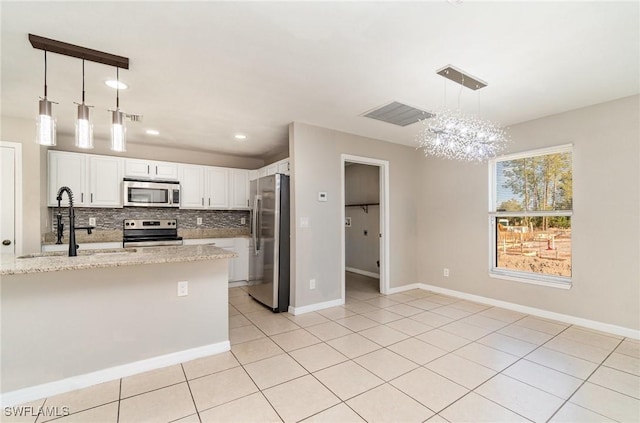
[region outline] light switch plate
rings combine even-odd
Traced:
[[[301,228],[305,228],[309,227],[309,218],[307,217],[301,217],[300,220],[300,226]]]
[[[90,218],[89,219],[89,226],[95,226],[96,224],[96,218],[92,217]]]
[[[202,217],[197,217],[197,225],[202,225],[203,221],[202,222]]]
[[[326,202],[327,200],[327,192],[318,192],[318,201],[322,202]]]

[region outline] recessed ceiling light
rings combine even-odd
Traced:
[[[239,140],[243,140],[247,138],[247,136],[243,134],[236,134],[234,137]]]
[[[104,82],[106,83],[105,84],[111,88],[116,89],[116,88],[123,89],[127,89],[128,87],[125,83],[114,80],[108,80]]]
[[[145,130],[146,134],[153,135],[159,135],[159,131],[151,129]]]

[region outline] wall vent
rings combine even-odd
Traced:
[[[404,127],[425,119],[432,118],[434,114],[394,101],[388,104],[387,104],[363,114],[362,116]]]

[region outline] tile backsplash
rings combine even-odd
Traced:
[[[249,230],[249,211],[237,210],[189,210],[173,208],[157,208],[125,207],[123,208],[75,208],[76,226],[89,226],[89,218],[96,218],[96,230],[122,230],[123,219],[178,219],[178,228],[187,229],[226,229]],[[50,209],[52,228],[54,232],[57,224],[56,217],[56,207]],[[65,228],[68,228],[68,208],[61,208]],[[202,225],[197,225],[197,217],[202,218]],[[242,218],[246,220],[242,224]]]

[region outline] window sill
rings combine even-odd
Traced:
[[[556,278],[547,276],[529,277],[523,275],[519,273],[506,271],[494,271],[489,271],[489,277],[492,278],[512,281],[516,282],[525,283],[567,290],[571,289],[572,285],[572,280],[565,278]]]

